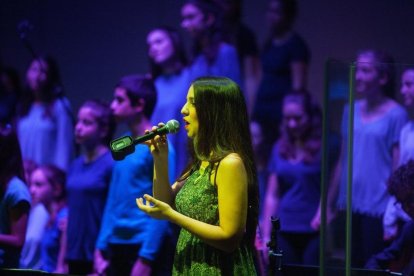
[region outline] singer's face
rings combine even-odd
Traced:
[[[188,91],[187,98],[187,100],[181,111],[183,115],[184,127],[187,132],[188,137],[193,138],[198,134],[198,131],[199,127],[197,114],[194,102],[194,91],[193,86],[191,86]]]
[[[166,32],[162,30],[155,30],[148,34],[147,38],[148,54],[155,64],[161,65],[166,62],[167,62],[173,57],[174,53],[174,49],[173,44],[170,38]]]
[[[91,107],[86,106],[79,109],[78,118],[75,127],[75,140],[77,144],[88,146],[94,146],[101,142],[103,137],[105,133],[99,127],[99,125],[96,119],[95,114]]]
[[[380,77],[377,69],[375,65],[376,60],[372,54],[367,53],[359,55],[357,59],[355,80],[356,82],[355,88],[356,92],[361,94],[361,96],[369,96],[377,93],[382,91],[381,85],[385,84],[386,79]]]
[[[53,187],[49,182],[44,173],[41,169],[37,169],[35,170],[34,170],[31,176],[30,186],[29,189],[32,197],[33,203],[40,203],[40,202],[46,205],[50,204],[52,202],[53,198]]]
[[[402,76],[401,91],[404,100],[404,104],[409,107],[414,107],[414,69],[409,69],[404,72]]]
[[[116,120],[119,122],[126,122],[135,117],[136,116],[136,112],[135,108],[131,105],[131,102],[127,94],[127,92],[124,88],[116,87],[115,90],[114,94],[114,98],[111,103],[110,107]]]
[[[30,65],[27,71],[26,77],[29,88],[34,91],[39,91],[46,83],[47,82],[48,72],[47,73],[48,68],[46,63],[38,60],[34,60]]]

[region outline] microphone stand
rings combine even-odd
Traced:
[[[272,227],[270,240],[267,244],[267,245],[269,249],[269,261],[268,274],[269,276],[278,275],[282,275],[282,263],[283,251],[279,249],[278,250],[277,239],[277,234],[280,229],[280,219],[278,218],[273,218],[273,215],[271,218]]]

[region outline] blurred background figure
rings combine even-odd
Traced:
[[[67,234],[67,245],[66,258],[70,274],[89,274],[93,273],[93,262],[95,245],[99,232],[103,213],[106,201],[114,162],[109,151],[109,145],[112,138],[115,127],[115,123],[109,105],[101,101],[95,100],[88,100],[82,104],[79,110],[75,127],[75,139],[77,144],[81,146],[82,154],[73,161],[69,169],[66,186],[69,212]]]
[[[373,269],[380,269],[389,270],[395,272],[400,272],[404,275],[414,275],[414,262],[413,258],[414,252],[414,223],[412,220],[404,224],[402,231],[389,247],[371,257],[365,265],[366,268]],[[392,174],[387,183],[388,190],[396,199],[397,204],[413,219],[414,215],[414,160],[411,160],[401,166]]]
[[[398,236],[402,224],[412,219],[402,210],[401,205],[397,204],[395,197],[391,197],[387,205],[383,220],[384,232],[384,239],[387,241],[392,240]],[[410,159],[414,159],[414,121],[411,120],[406,123],[401,131],[400,140],[400,153],[399,166],[407,163]],[[411,115],[414,110],[414,67],[409,67],[404,70],[401,77],[401,86],[400,91],[403,98],[403,102]]]
[[[191,82],[190,72],[187,66],[187,58],[182,40],[178,33],[175,29],[168,27],[158,27],[151,30],[147,36],[147,41],[150,72],[154,81],[157,93],[157,102],[150,120],[153,125],[157,125],[161,122],[165,123],[172,119],[179,120],[183,126],[181,111],[181,107],[185,104],[185,97],[188,88]],[[178,132],[168,137],[176,152],[176,170],[173,177],[179,176],[188,162],[187,139],[185,130],[182,125]]]
[[[411,119],[404,127],[401,132],[400,143],[400,164],[405,164],[409,160],[414,158],[414,121],[412,117]],[[405,69],[402,75],[401,82],[401,89],[400,91],[403,97],[403,102],[408,110],[410,115],[414,115],[414,67],[410,67]]]
[[[66,182],[66,173],[54,165],[43,165],[34,170],[31,176],[30,187],[30,192],[35,202],[41,202],[45,207],[49,215],[49,219],[43,234],[41,246],[41,270],[58,273],[67,273],[67,267],[65,259],[66,245],[66,234],[68,210],[66,203],[66,192],[65,188]]]
[[[254,121],[250,121],[250,130],[254,155],[257,169],[257,173],[259,188],[259,213],[261,217],[262,213],[267,185],[268,172],[267,167],[269,157],[271,153],[271,148],[268,148],[264,141],[263,133],[260,125]]]
[[[45,229],[50,218],[49,214],[44,205],[36,199],[32,199],[32,206],[30,210],[29,218],[27,227],[25,243],[21,252],[20,265],[21,268],[30,269],[41,269],[42,265],[41,248],[41,244],[44,232]],[[37,168],[37,164],[30,160],[24,160],[23,165],[28,186],[31,187],[31,175],[36,168]]]
[[[60,80],[60,76],[57,65],[54,59],[50,57],[39,57],[32,60],[26,72],[26,80],[27,86],[22,95],[18,110],[17,128],[22,152],[23,159],[31,159],[39,165],[53,164],[66,172],[74,151],[73,142],[73,125],[69,102],[62,94],[62,88]]]
[[[0,123],[5,124],[9,123],[13,123],[16,115],[16,106],[20,99],[21,95],[21,91],[20,78],[17,70],[11,67],[0,67]]]
[[[222,13],[219,7],[212,2],[201,0],[187,0],[181,9],[181,16],[182,18],[181,25],[188,33],[191,37],[193,46],[190,69],[191,67],[192,80],[198,77],[205,76],[224,76],[230,78],[241,86],[241,77],[237,51],[235,47],[223,41],[222,26]]]
[[[269,34],[264,46],[261,56],[262,72],[262,78],[254,102],[253,119],[260,123],[264,132],[266,142],[272,144],[277,138],[279,133],[279,129],[282,113],[282,98],[290,91],[303,91],[306,87],[308,65],[310,58],[310,52],[307,45],[301,36],[294,31],[294,24],[297,14],[297,4],[296,0],[269,0],[267,14],[266,14],[269,27]]]
[[[242,20],[243,0],[213,0],[222,10],[222,24],[223,40],[237,48],[239,62],[241,70],[242,84],[246,98],[246,102],[249,115],[251,115],[253,111],[254,98],[261,78],[260,73],[261,73],[259,53],[256,36],[255,34]]]
[[[355,90],[359,99],[354,102],[353,143],[352,202],[352,266],[361,268],[372,254],[381,250],[384,246],[382,221],[387,203],[390,197],[386,189],[386,181],[394,169],[398,166],[400,149],[399,140],[401,130],[407,120],[407,114],[403,107],[395,101],[395,78],[394,59],[387,53],[373,49],[361,50],[357,55],[355,74]],[[339,160],[336,166],[328,197],[328,207],[332,208],[335,204],[340,212],[337,222],[339,226],[345,217],[346,201],[347,165],[348,159],[346,148],[348,141],[348,120],[349,106],[344,107],[341,131],[342,139],[342,146]],[[336,231],[340,241],[344,239],[344,232],[345,226],[343,225]]]
[[[322,147],[321,134],[321,119],[308,93],[292,93],[286,95],[283,101],[282,110],[281,134],[274,146],[269,161],[268,170],[269,175],[261,223],[265,244],[271,239],[271,217],[279,217],[281,226],[278,238],[278,246],[283,252],[283,263],[292,264],[318,265],[319,254],[320,196],[321,161],[321,151]]]
[[[4,125],[0,124],[0,214],[0,268],[15,268],[19,267],[19,263],[20,253],[25,241],[26,230],[27,226],[28,216],[30,209],[31,199],[27,185],[24,182],[24,172],[18,138],[15,132],[10,125]]]
[[[115,162],[99,235],[97,240],[94,261],[94,271],[99,274],[105,273],[109,275],[171,275],[173,253],[175,242],[171,229],[167,221],[158,221],[141,212],[137,211],[135,202],[131,196],[137,197],[152,193],[153,169],[153,159],[149,150],[145,144],[137,144],[133,153],[127,156],[122,160]],[[117,122],[128,126],[127,136],[137,137],[144,135],[145,131],[153,128],[150,121],[157,99],[157,92],[152,79],[141,75],[129,75],[121,78],[115,87],[113,99],[110,107]],[[170,176],[174,174],[175,168],[175,154],[172,146],[168,148],[172,154],[168,163]]]

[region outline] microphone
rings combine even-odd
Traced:
[[[165,125],[142,136],[134,138],[130,136],[125,136],[111,141],[110,146],[111,152],[113,159],[117,161],[122,160],[126,157],[125,156],[135,152],[135,145],[149,140],[153,138],[157,135],[163,135],[171,133],[177,133],[179,129],[179,122],[176,120],[169,120]]]

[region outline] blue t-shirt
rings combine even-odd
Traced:
[[[230,78],[240,86],[241,86],[241,79],[240,68],[238,60],[238,56],[236,48],[229,44],[225,43],[221,43],[219,47],[217,56],[213,61],[209,61],[204,54],[199,54],[193,61],[190,67],[191,73],[191,81],[199,77],[210,76],[218,76]]]
[[[282,157],[279,152],[279,147],[277,143],[273,148],[268,167],[269,174],[276,173],[278,181],[279,201],[278,211],[275,215],[280,218],[281,231],[288,232],[304,233],[315,232],[310,225],[313,218],[318,208],[320,199],[320,186],[321,172],[320,153],[313,163],[298,162],[294,163],[287,160]]]
[[[141,197],[145,194],[152,195],[153,175],[153,159],[148,146],[141,144],[135,145],[135,152],[127,156],[122,161],[116,161],[113,170],[111,182],[100,231],[96,244],[96,248],[106,252],[111,244],[136,245],[140,245],[139,253],[137,251],[137,257],[142,257],[148,260],[155,260],[164,238],[169,231],[169,226],[168,221],[154,219],[138,209],[136,202],[136,198]],[[169,163],[173,168],[175,156],[170,153],[169,158]]]
[[[48,272],[52,272],[56,270],[57,266],[58,256],[60,248],[61,243],[60,243],[62,232],[59,227],[68,216],[68,207],[63,207],[57,212],[56,217],[52,223],[48,224],[44,232],[42,242],[42,267],[41,269]]]
[[[386,188],[386,182],[391,173],[393,160],[392,151],[394,145],[398,144],[402,127],[403,127],[407,120],[407,113],[401,106],[397,105],[384,114],[382,117],[370,122],[364,122],[361,117],[361,106],[362,102],[360,100],[355,102],[354,116],[353,145],[352,200],[352,210],[358,213],[367,214],[373,216],[379,216],[383,215],[388,201],[390,197]],[[344,151],[344,157],[341,163],[341,182],[339,191],[338,204],[338,209],[346,209],[347,159],[348,161],[347,151]],[[345,146],[348,140],[348,120],[349,106],[345,106],[342,122],[342,140]]]
[[[29,212],[31,201],[31,197],[27,185],[23,181],[16,177],[14,177],[7,183],[7,188],[2,198],[0,198],[0,233],[8,235],[11,233],[10,226],[11,228],[9,215],[10,213],[10,209],[18,207],[24,209]],[[19,267],[19,263],[20,253],[21,249],[3,245],[0,245],[0,267],[13,268]]]
[[[69,212],[67,234],[67,247],[66,258],[69,260],[93,261],[96,241],[100,227],[112,173],[114,162],[109,151],[89,163],[85,163],[85,157],[81,156],[74,160],[69,170],[67,180],[67,196]]]
[[[19,119],[17,128],[23,159],[28,159],[33,161],[39,165],[53,164],[67,172],[68,167],[73,156],[74,149],[73,136],[73,123],[66,107],[70,104],[67,99],[63,98],[54,102],[48,112],[48,105],[42,104],[33,104],[26,116]]]
[[[188,163],[187,140],[187,134],[183,126],[181,110],[186,101],[186,96],[191,83],[191,76],[188,68],[184,68],[180,73],[167,75],[160,75],[155,80],[155,84],[157,91],[157,102],[151,118],[152,125],[157,125],[161,122],[167,123],[166,122],[172,119],[178,120],[181,126],[180,126],[179,132],[168,136],[168,140],[172,144],[176,154],[176,169],[171,177],[174,179],[178,177]]]
[[[281,107],[283,98],[292,88],[291,62],[302,62],[306,64],[309,63],[310,57],[310,51],[304,40],[298,34],[294,33],[285,43],[279,45],[271,44],[265,49],[261,56],[262,70],[263,76],[257,92],[253,117],[260,122],[269,120],[277,124],[281,116]]]
[[[42,253],[41,244],[44,232],[47,224],[50,218],[50,216],[47,210],[43,204],[39,203],[31,208],[28,221],[25,243],[23,247],[21,252],[20,265],[21,268],[32,269],[41,269],[42,265]]]

